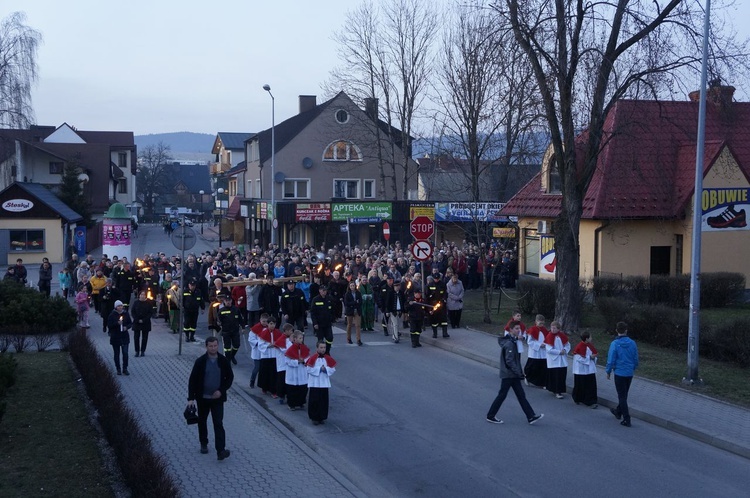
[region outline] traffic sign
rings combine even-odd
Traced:
[[[389,224],[388,222],[384,222],[383,225],[383,235],[385,240],[388,241],[389,241],[390,237],[390,229]]]
[[[185,250],[191,250],[196,244],[197,237],[193,229],[185,226],[182,226],[172,232],[171,237],[172,244],[178,249]]]
[[[430,239],[434,234],[435,229],[433,220],[426,216],[418,216],[412,220],[410,224],[410,231],[413,237],[417,240],[423,240]]]
[[[418,240],[412,244],[411,252],[415,259],[419,261],[424,261],[428,259],[432,256],[433,248],[429,241],[422,240]]]

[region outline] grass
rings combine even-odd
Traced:
[[[114,497],[111,485],[106,475],[96,441],[97,435],[89,422],[85,406],[79,395],[66,353],[56,352],[15,354],[18,362],[17,381],[7,394],[7,410],[0,427],[0,495],[5,497],[64,496]]]
[[[692,386],[691,391],[745,407],[750,407],[750,386],[747,382],[748,370],[729,363],[700,358],[699,365],[699,374],[704,382],[704,386]],[[681,382],[687,371],[687,348],[683,351],[661,348],[639,341],[640,366],[636,375],[673,386],[682,386]],[[498,290],[494,290],[491,298],[492,308],[491,314],[492,324],[483,323],[484,316],[482,291],[478,289],[466,292],[461,323],[475,329],[497,334],[510,318],[517,302],[517,292],[513,289],[504,289],[498,313]],[[605,364],[608,348],[613,337],[603,331],[603,318],[594,307],[586,306],[582,318],[582,329],[590,332],[601,359],[600,364]],[[702,310],[704,316],[716,321],[728,320],[734,317],[747,316],[748,306],[734,308]],[[533,323],[533,316],[523,316],[527,326]],[[578,340],[572,339],[573,345],[577,344]],[[547,317],[549,323],[552,317]]]

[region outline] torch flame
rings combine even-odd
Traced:
[[[148,300],[152,300],[153,298],[151,290],[149,289],[147,293],[147,298]]]
[[[408,281],[406,285],[406,289],[408,290],[410,289],[412,285],[412,281]]]
[[[343,269],[343,263],[337,263],[339,264],[335,265],[334,270],[337,271],[341,270],[342,267]]]
[[[436,303],[433,307],[433,311],[438,310],[441,306],[441,302]]]
[[[212,307],[217,307],[221,304],[218,301],[214,303],[213,302]]]
[[[323,269],[323,265],[324,267],[323,263],[320,263],[317,268],[317,271],[318,273],[322,271]]]
[[[136,266],[140,268],[141,267],[144,265],[144,262],[138,258],[136,258],[135,262]]]

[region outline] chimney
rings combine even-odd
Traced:
[[[377,98],[365,98],[364,102],[365,104],[365,112],[373,121],[378,122],[378,102],[379,102]]]
[[[301,114],[305,112],[309,111],[315,108],[317,104],[316,103],[316,95],[299,95],[299,113]]]
[[[706,95],[707,95],[707,102],[712,103],[722,111],[726,112],[730,112],[734,94],[736,89],[735,87],[721,84],[721,80],[717,78],[709,82],[709,84]],[[692,102],[698,102],[700,98],[700,91],[694,91],[689,93],[689,100]]]

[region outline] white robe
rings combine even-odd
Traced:
[[[318,357],[313,367],[307,366],[308,380],[308,387],[315,388],[331,388],[330,376],[335,372],[335,367],[331,367],[327,366],[325,358]],[[325,371],[322,371],[321,367],[325,367]]]
[[[586,353],[585,357],[578,354],[574,355],[573,370],[573,375],[583,375],[596,374],[596,358],[592,358],[592,352],[590,348],[586,348]]]
[[[568,341],[563,347],[563,342],[559,337],[555,337],[554,344],[551,348],[548,344],[545,348],[546,352],[547,368],[559,368],[568,366],[567,355],[571,348],[570,341]]]
[[[285,356],[286,372],[285,382],[289,385],[307,385],[308,381],[308,375],[305,363],[300,363],[297,359],[293,359]]]

